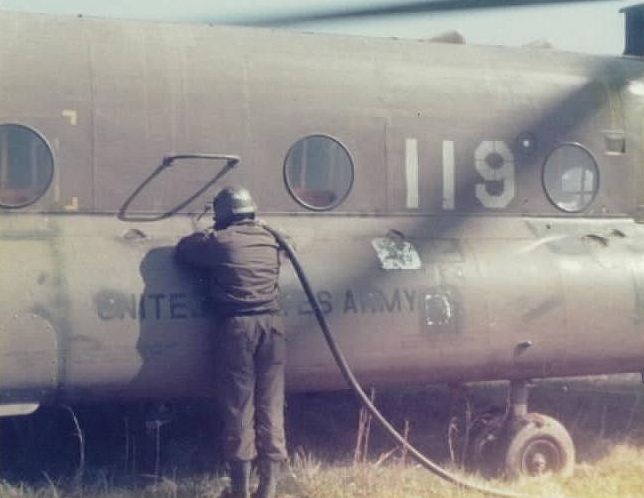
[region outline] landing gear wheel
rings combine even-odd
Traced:
[[[568,432],[563,425],[551,417],[537,413],[528,413],[515,422],[516,428],[510,438],[505,457],[505,469],[509,478],[530,477],[539,477],[554,474],[565,477],[570,477],[573,473],[575,461],[575,450],[573,442]]]

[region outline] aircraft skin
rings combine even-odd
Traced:
[[[0,205],[0,389],[5,416],[29,410],[19,404],[207,397],[215,395],[209,338],[217,334],[197,278],[173,262],[173,247],[180,237],[209,225],[211,216],[196,218],[220,186],[242,184],[252,191],[264,221],[290,236],[347,360],[364,386],[511,379],[644,371],[644,156],[644,61],[636,57],[599,57],[536,49],[516,49],[307,34],[272,30],[0,13]],[[284,263],[281,283],[289,346],[288,383],[290,390],[337,389],[345,386],[288,261]],[[329,204],[290,187],[284,164],[292,146],[309,135],[349,156],[352,169],[336,182],[347,187]],[[36,190],[13,188],[7,170],[19,154],[10,142],[19,130],[52,150],[53,176],[40,196],[22,207],[23,195],[36,195]],[[196,153],[239,155],[242,161],[176,215],[164,217],[220,172],[226,161],[182,159],[163,169],[135,197],[131,195],[167,156]],[[560,153],[582,164],[588,174],[570,206],[562,198],[579,179],[574,172],[552,183],[543,168]]]

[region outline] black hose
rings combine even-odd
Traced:
[[[345,378],[352,389],[372,416],[380,423],[389,435],[409,452],[418,463],[441,478],[461,487],[494,496],[505,498],[525,498],[524,495],[510,492],[483,487],[466,481],[454,475],[426,457],[414,447],[391,425],[370,400],[355,377],[337,344],[329,328],[323,312],[297,256],[285,238],[279,232],[264,224],[264,228],[274,236],[280,246],[287,254],[292,263],[298,277],[310,303],[330,349],[335,360]]]

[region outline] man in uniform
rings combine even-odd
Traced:
[[[250,498],[249,482],[252,460],[257,457],[259,485],[255,498],[272,498],[275,493],[277,472],[280,464],[286,457],[284,426],[284,394],[285,340],[279,308],[278,280],[280,264],[279,246],[273,235],[255,220],[256,206],[248,190],[244,188],[225,188],[216,195],[213,202],[215,224],[213,230],[195,233],[182,239],[176,247],[176,257],[182,263],[206,272],[217,319],[216,329],[213,339],[221,392],[224,421],[224,453],[230,464],[231,482],[231,495],[237,498]]]

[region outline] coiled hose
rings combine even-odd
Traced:
[[[296,254],[286,239],[278,231],[265,224],[261,225],[274,236],[280,246],[286,253],[291,261],[321,328],[329,348],[338,366],[349,385],[365,407],[393,439],[406,449],[419,464],[439,477],[462,488],[472,490],[492,496],[507,498],[526,498],[524,495],[485,487],[469,482],[454,475],[426,457],[406,440],[387,420],[374,405],[364,391],[357,380],[339,348],[329,327],[316,296]]]

